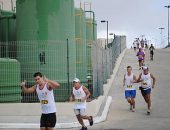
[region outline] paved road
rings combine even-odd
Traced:
[[[170,130],[170,75],[170,49],[162,49],[160,50],[156,50],[155,55],[155,57],[154,61],[150,62],[149,59],[149,53],[147,52],[147,56],[146,63],[149,67],[150,68],[150,72],[154,74],[157,80],[157,84],[155,89],[153,89],[152,94],[152,112],[150,116],[146,116],[146,105],[140,93],[140,91],[137,92],[136,105],[136,112],[134,113],[131,112],[127,103],[124,98],[124,90],[122,86],[122,82],[123,76],[126,71],[125,67],[130,64],[133,68],[134,73],[138,76],[140,72],[136,60],[135,52],[132,50],[128,50],[125,55],[124,59],[123,59],[117,75],[114,82],[113,86],[110,91],[109,95],[113,97],[113,99],[108,116],[107,121],[94,126],[88,129],[91,130],[119,129],[128,130]],[[79,130],[74,128],[69,130]]]
[[[127,65],[131,65],[134,69],[134,73],[138,76],[140,72],[138,68],[137,60],[135,54],[136,53],[132,50],[128,50],[125,55],[124,59],[123,59],[117,75],[115,79],[112,87],[110,91],[109,95],[113,97],[113,99],[108,116],[107,121],[104,122],[93,126],[94,127],[89,127],[89,130],[101,130],[110,129],[110,130],[114,129],[133,130],[170,130],[170,75],[170,49],[163,49],[159,50],[156,50],[155,55],[155,57],[154,61],[150,62],[148,58],[149,56],[147,52],[147,58],[146,63],[149,67],[151,72],[156,76],[157,82],[156,88],[152,91],[152,98],[153,102],[152,111],[151,115],[149,116],[146,115],[146,105],[139,91],[137,92],[136,105],[136,112],[134,113],[131,112],[127,103],[124,98],[124,90],[122,86],[122,84],[123,76],[126,71],[126,69],[125,69]],[[67,129],[70,130],[79,130],[79,128],[75,128],[73,129]]]

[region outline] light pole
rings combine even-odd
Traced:
[[[166,28],[157,28],[161,30],[160,35],[161,33],[161,46],[163,44],[162,35],[162,30]]]
[[[101,23],[105,23],[106,21],[107,25],[107,45],[105,45],[105,50],[108,44],[108,21],[104,20],[102,20]]]
[[[168,9],[168,47],[170,47],[169,38],[169,11],[170,5],[166,6],[163,7],[169,8]]]

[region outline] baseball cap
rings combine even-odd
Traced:
[[[77,78],[76,78],[72,81],[78,83],[81,81]]]
[[[142,68],[143,70],[147,70],[150,69],[146,66],[143,66]]]

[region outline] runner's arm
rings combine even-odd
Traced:
[[[125,85],[125,74],[124,76],[123,83],[123,88]]]
[[[50,80],[44,76],[45,83],[46,81],[48,84],[50,89],[54,89],[60,87],[60,84],[58,82],[51,80]]]
[[[32,93],[36,91],[36,86],[35,85],[29,88],[25,86],[26,82],[27,81],[25,81],[21,83],[22,91],[25,93]]]
[[[86,87],[83,86],[83,89],[86,94],[85,100],[87,100],[90,96],[91,95],[89,91]]]
[[[152,80],[153,78],[153,84],[152,88],[154,88],[156,83],[156,78],[151,74],[150,73]]]
[[[135,75],[133,75],[133,78],[134,82],[132,83],[137,83],[137,79]]]
[[[75,97],[73,93],[73,91],[72,91],[70,96],[69,101],[72,101],[70,102],[75,101]]]
[[[142,82],[141,77],[142,73],[141,73],[138,78],[136,82],[137,83]]]

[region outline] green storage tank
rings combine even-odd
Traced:
[[[20,64],[17,60],[13,59],[0,58],[0,103],[5,102],[21,102],[21,91],[20,84],[21,80],[20,77],[21,79],[20,70]]]
[[[78,8],[76,9],[75,10],[75,28],[76,32],[75,30],[76,44],[76,77],[78,77],[82,83],[86,83],[87,81],[87,67],[86,50],[86,28],[85,13],[83,9],[79,8]]]
[[[87,56],[87,67],[88,71],[87,69],[88,86],[91,92],[91,93],[95,93],[94,92],[97,86],[96,85],[92,85],[94,84],[93,81],[93,77],[92,62],[92,46],[93,42],[97,40],[97,24],[95,18],[94,20],[91,18],[86,18],[86,40],[87,52],[86,50]]]
[[[17,6],[16,4],[17,10],[16,14],[17,16],[17,40],[20,41],[17,46],[18,52],[17,57],[21,64],[22,80],[27,78],[29,84],[33,84],[34,81],[32,76],[35,72],[40,71],[50,79],[58,81],[62,87],[54,91],[57,96],[56,101],[64,101],[68,99],[69,93],[72,86],[71,85],[68,89],[67,82],[67,44],[66,39],[70,40],[69,41],[69,74],[70,74],[69,78],[73,79],[76,73],[76,60],[75,29],[75,17],[74,0],[17,0]]]
[[[15,12],[13,12],[1,10],[0,13],[0,41],[6,42],[4,41],[16,41],[16,23]]]
[[[92,73],[92,67],[91,56],[92,58],[91,51],[91,47],[93,43],[93,42],[97,40],[97,25],[95,19],[94,22],[92,18],[86,18],[86,35],[87,49],[87,60],[88,66],[87,64],[88,68],[88,75],[91,75]]]

